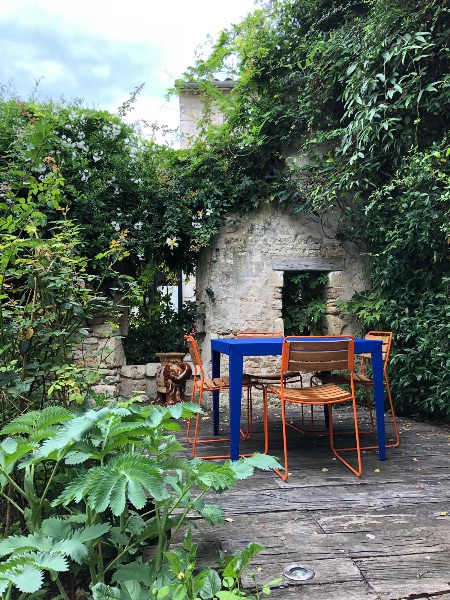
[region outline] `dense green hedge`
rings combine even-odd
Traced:
[[[294,211],[321,213],[339,205],[346,216],[335,233],[339,239],[357,241],[362,251],[371,257],[371,292],[354,300],[353,309],[361,318],[365,327],[394,331],[391,378],[398,409],[409,414],[449,419],[450,413],[450,345],[449,330],[450,152],[448,134],[450,119],[450,5],[448,0],[419,0],[413,4],[404,0],[277,0],[266,2],[243,22],[222,33],[207,59],[200,60],[185,76],[195,81],[217,102],[228,116],[227,125],[204,136],[204,154],[196,164],[223,160],[231,187],[223,194],[244,211],[259,202],[277,201]],[[231,95],[221,99],[206,83],[216,72],[227,70],[231,76],[240,77]],[[286,158],[297,153],[310,157],[309,166],[285,168]],[[236,178],[252,183],[255,178],[265,185],[255,203],[256,184],[245,191],[235,187]],[[208,186],[216,182],[213,169]]]

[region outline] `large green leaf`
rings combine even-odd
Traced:
[[[30,411],[14,419],[3,427],[0,433],[13,435],[18,434],[28,435],[32,441],[39,441],[49,436],[55,431],[52,427],[53,426],[73,418],[73,413],[65,408],[58,406],[50,406],[38,411]]]
[[[56,540],[60,540],[68,538],[72,534],[73,528],[68,522],[58,518],[53,517],[45,520],[42,522],[41,529],[42,533]]]
[[[73,539],[82,542],[92,541],[93,540],[103,536],[111,529],[111,525],[108,523],[100,523],[85,527],[74,532]]]
[[[199,593],[202,599],[207,600],[213,599],[218,591],[220,591],[222,587],[222,583],[219,574],[214,570],[210,570],[207,575],[201,588],[199,591]]]
[[[35,564],[39,567],[49,570],[61,572],[67,571],[69,567],[67,561],[64,557],[59,554],[55,553],[34,553],[31,555]]]
[[[0,557],[10,554],[19,549],[23,551],[30,550],[37,550],[42,549],[42,540],[40,536],[31,534],[27,536],[10,536],[0,542]]]
[[[73,451],[68,453],[65,458],[65,464],[70,465],[75,465],[84,463],[84,462],[92,457],[92,455],[90,452],[89,454],[77,451]]]
[[[171,456],[174,452],[178,452],[184,450],[183,446],[180,443],[175,436],[171,435],[172,436],[166,436],[159,446],[158,449],[158,453],[160,457]]]
[[[30,565],[26,565],[19,573],[12,572],[9,574],[9,578],[20,591],[23,592],[32,593],[38,591],[42,587],[43,581],[43,575],[42,571]]]
[[[143,508],[147,502],[148,498],[141,484],[131,479],[128,483],[128,498],[130,502],[135,508],[139,510]]]
[[[9,437],[5,439],[1,442],[1,447],[4,452],[8,454],[13,454],[17,449],[18,444],[17,441]]]
[[[81,564],[88,554],[88,550],[84,544],[79,541],[75,539],[66,539],[58,542],[53,546],[53,550],[61,553],[61,554],[69,556],[72,560],[80,564]]]
[[[135,581],[143,584],[149,587],[153,582],[151,569],[149,565],[136,562],[121,565],[115,572],[111,580],[112,582]]]
[[[256,453],[249,457],[244,459],[253,466],[259,469],[264,470],[270,470],[274,468],[280,468],[280,465],[276,458],[273,457],[273,456]],[[233,469],[233,460],[228,466]]]
[[[116,479],[114,486],[111,491],[110,496],[109,503],[111,510],[114,515],[119,516],[124,511],[126,503],[127,490],[128,482],[125,476],[123,476],[119,479]]]
[[[93,600],[120,600],[121,596],[120,590],[117,588],[113,588],[102,583],[97,583],[92,589],[93,596]]]

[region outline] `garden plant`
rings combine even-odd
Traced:
[[[64,600],[74,599],[77,589],[96,600],[110,599],[141,600],[151,597],[183,600],[248,597],[240,588],[240,578],[249,561],[262,547],[255,543],[232,556],[222,557],[220,574],[215,568],[196,571],[196,546],[192,541],[189,518],[193,510],[210,524],[223,521],[220,507],[204,502],[206,492],[221,493],[233,487],[237,481],[251,476],[254,468],[269,469],[278,464],[273,458],[256,454],[249,458],[221,464],[196,459],[188,460],[182,454],[183,449],[173,433],[181,429],[177,420],[192,417],[200,410],[198,406],[186,403],[167,408],[150,405],[145,406],[130,402],[121,405],[80,411],[76,414],[62,407],[50,406],[39,411],[31,411],[11,421],[1,432],[4,437],[0,447],[0,495],[10,505],[19,521],[21,533],[7,536],[0,544],[0,592],[8,599],[14,589],[20,590],[22,599],[44,597],[47,593]],[[185,540],[172,549],[172,543],[182,540],[181,533]]]

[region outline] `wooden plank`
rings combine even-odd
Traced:
[[[336,584],[315,584],[313,580],[302,584],[292,585],[288,587],[279,587],[271,590],[270,599],[281,600],[296,600],[300,599],[305,600],[380,600],[378,594],[374,592],[366,582],[346,582],[344,586],[340,583]]]
[[[282,257],[272,259],[272,268],[276,271],[323,271],[327,272],[344,270],[345,262],[343,257],[303,257],[281,258]]]
[[[449,576],[449,550],[437,553],[396,556],[391,557],[388,561],[384,558],[368,558],[355,561],[361,571],[362,575],[366,578],[382,600],[389,600],[407,597],[417,597],[412,595],[425,594],[448,595],[450,591]]]
[[[261,543],[266,549],[254,558],[243,580],[247,588],[253,588],[253,572],[259,585],[281,576],[283,582],[271,592],[271,598],[283,600],[394,600],[403,599],[426,600],[450,598],[450,578],[448,574],[450,527],[450,427],[399,418],[401,446],[387,451],[388,460],[380,462],[376,450],[363,452],[364,473],[361,478],[355,477],[332,455],[326,430],[320,435],[288,433],[290,479],[285,483],[272,472],[256,471],[253,477],[239,482],[235,488],[221,495],[208,494],[206,500],[222,507],[229,522],[211,527],[197,517],[194,538],[200,545],[201,566],[214,566],[219,548],[230,553],[243,548],[251,541]],[[282,456],[282,442],[279,406],[271,398],[269,445],[271,455]],[[315,570],[316,576],[307,582],[290,583],[282,576],[284,567],[294,563],[305,564]],[[262,448],[261,419],[255,419],[255,435],[245,446],[250,451]],[[344,408],[334,411],[336,428],[348,428],[348,411]],[[318,411],[316,425],[323,428],[323,412]],[[377,439],[371,435],[365,435],[362,444]],[[352,437],[339,436],[339,440],[351,444]],[[298,410],[288,417],[298,420]],[[362,408],[360,418],[366,414]]]

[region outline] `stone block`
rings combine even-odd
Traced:
[[[121,367],[120,372],[121,376],[125,378],[132,379],[144,379],[146,375],[146,365],[127,365]]]
[[[161,363],[157,362],[159,363],[148,363],[145,365],[146,369],[145,373],[147,378],[148,377],[155,377],[156,375],[157,370]]]
[[[106,396],[113,397],[117,397],[118,393],[118,387],[119,386],[115,385],[100,384],[95,386],[93,388],[96,392],[100,394],[104,394]]]

